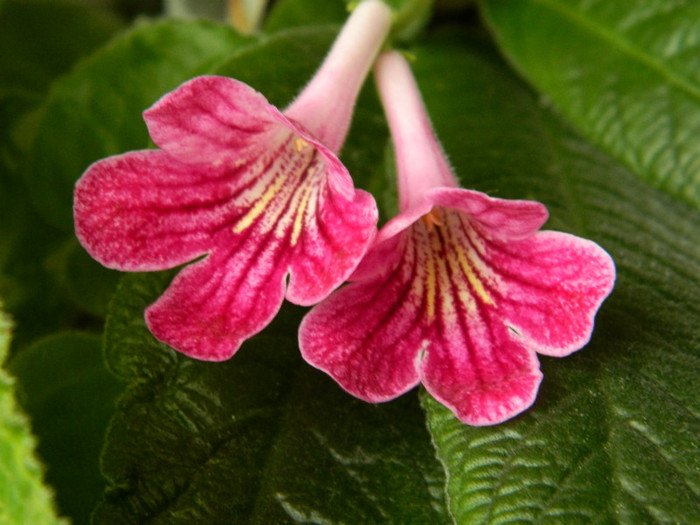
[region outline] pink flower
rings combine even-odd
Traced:
[[[377,209],[370,194],[354,189],[350,175],[336,156],[345,139],[357,94],[391,25],[391,11],[379,0],[369,0],[356,7],[317,74],[296,100],[282,113],[248,85],[229,78],[206,76],[195,78],[162,98],[143,114],[150,134],[159,149],[131,152],[99,161],[88,168],[76,185],[74,199],[75,230],[86,251],[105,266],[125,271],[151,271],[172,268],[202,257],[182,270],[162,296],[145,311],[148,327],[157,338],[189,356],[212,361],[230,358],[245,339],[263,329],[277,313],[284,296],[293,303],[310,306],[324,298],[353,271],[376,234]]]
[[[532,405],[542,377],[536,353],[562,357],[581,348],[590,340],[595,313],[614,285],[615,267],[609,255],[595,243],[566,233],[538,230],[548,218],[545,206],[534,201],[493,199],[485,194],[460,188],[433,133],[417,87],[405,60],[398,53],[386,53],[377,60],[375,75],[392,134],[397,160],[400,214],[383,227],[368,253],[351,278],[354,282],[336,291],[306,314],[300,329],[300,347],[306,361],[329,374],[348,392],[370,402],[388,401],[420,383],[465,423],[476,425],[498,424]]]

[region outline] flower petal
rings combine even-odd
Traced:
[[[227,249],[218,249],[203,260],[188,266],[178,274],[164,294],[146,310],[146,319],[150,330],[158,339],[189,356],[199,359],[216,361],[228,359],[237,351],[243,341],[261,330],[269,323],[279,309],[283,299],[286,268],[286,253],[270,234],[261,239],[253,231],[238,245],[233,244]]]
[[[582,347],[590,339],[595,313],[612,289],[615,275],[614,263],[608,254],[594,242],[559,232],[540,232],[523,239],[506,239],[492,236],[493,230],[484,226],[484,222],[455,209],[444,208],[441,217],[443,223],[440,228],[445,245],[445,253],[456,259],[469,286],[467,295],[497,311],[502,323],[514,330],[528,348],[547,355],[564,356]]]
[[[452,409],[463,421],[475,425],[493,424],[513,416],[528,407],[534,400],[541,378],[535,353],[516,339],[493,313],[491,305],[480,300],[457,257],[445,250],[444,228],[434,228],[419,220],[401,234],[395,251],[400,254],[388,273],[379,271],[370,279],[352,283],[334,293],[308,313],[300,327],[300,346],[303,357],[311,364],[329,373],[345,390],[362,399],[373,402],[386,401],[406,391],[422,380],[432,394]]]
[[[93,257],[108,267],[130,271],[160,270],[176,266],[203,254],[210,248],[212,234],[229,219],[230,211],[228,204],[236,187],[221,180],[225,174],[219,169],[183,164],[159,150],[145,150],[107,158],[91,165],[75,186],[74,211],[76,234],[81,243]]]
[[[511,417],[525,409],[533,402],[542,376],[534,350],[527,348],[509,332],[489,294],[478,264],[474,261],[471,247],[461,241],[463,214],[456,210],[435,208],[430,215],[412,226],[413,242],[426,254],[424,271],[415,274],[423,280],[422,286],[413,286],[423,292],[424,316],[429,327],[420,366],[421,380],[431,394],[452,409],[461,420],[472,425],[495,424]]]
[[[473,312],[455,317],[454,322],[446,322],[444,318],[436,326],[420,366],[421,380],[426,388],[436,399],[450,408],[462,422],[476,426],[500,423],[527,409],[534,402],[542,377],[535,354],[520,342],[515,340],[498,318],[492,318],[483,310],[479,313]]]
[[[189,81],[164,96],[145,112],[144,116],[151,138],[160,148],[184,163],[207,163],[217,166],[236,166],[243,162],[248,162],[262,152],[268,134],[277,132],[281,127],[274,117],[279,111],[266,100],[264,96],[247,85],[230,78],[215,76],[200,76]]]
[[[548,213],[545,206],[539,202],[526,200],[510,200],[494,198],[480,192],[458,188],[441,187],[432,189],[427,193],[427,197],[434,205],[459,210],[468,215],[494,238],[507,239],[517,239],[526,237],[535,233],[548,220]]]
[[[287,299],[296,304],[311,305],[320,301],[347,279],[359,262],[376,234],[376,225],[378,218],[376,203],[371,195],[361,190],[355,191],[353,198],[349,200],[329,183],[327,174],[301,200],[294,220],[292,239],[297,241],[291,263],[291,271],[287,294]],[[297,229],[299,234],[295,236]]]
[[[400,265],[393,268],[388,278],[352,283],[336,291],[310,311],[302,321],[299,332],[300,349],[305,360],[333,377],[346,391],[366,401],[377,402],[389,400],[414,387],[419,381],[416,363],[425,339],[425,326],[423,315],[422,291],[414,286],[421,287],[422,279],[415,279],[414,273],[425,267],[425,253],[409,242],[402,242],[400,251],[404,251]]]
[[[529,238],[508,243],[475,237],[471,239],[484,262],[494,269],[498,277],[493,294],[503,320],[520,335],[524,344],[540,353],[555,356],[565,356],[585,345],[590,339],[597,310],[612,290],[615,279],[615,266],[610,256],[594,242],[564,233],[549,231],[543,231]]]

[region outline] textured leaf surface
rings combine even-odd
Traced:
[[[49,221],[67,231],[72,231],[71,205],[73,184],[89,164],[103,157],[133,149],[143,149],[149,145],[149,136],[140,114],[161,96],[189,78],[211,71],[218,62],[234,54],[252,40],[242,38],[226,27],[206,23],[168,20],[156,23],[143,23],[94,54],[54,85],[46,103],[27,169],[27,184],[36,205]]]
[[[91,512],[101,497],[104,487],[98,464],[98,459],[106,429],[122,386],[106,369],[103,362],[101,336],[92,334],[72,332],[45,337],[16,355],[9,363],[10,370],[17,378],[19,399],[32,421],[32,427],[39,440],[37,451],[47,468],[46,479],[56,490],[56,500],[61,513],[72,518],[75,523],[87,523]]]
[[[441,470],[434,457],[414,395],[394,404],[376,407],[351,399],[327,378],[303,363],[297,351],[295,334],[300,312],[288,307],[267,331],[247,342],[232,360],[221,363],[198,362],[185,357],[153,339],[144,325],[142,310],[159,294],[168,278],[162,275],[136,275],[125,277],[112,305],[106,333],[107,360],[115,373],[131,383],[111,426],[102,466],[112,485],[95,517],[95,523],[287,523],[292,521],[322,523],[444,523]]]
[[[458,523],[691,523],[700,515],[700,405],[696,378],[700,365],[700,331],[698,327],[700,284],[700,214],[643,183],[628,170],[607,159],[568,130],[494,58],[493,50],[455,34],[417,50],[416,71],[442,141],[464,183],[500,196],[533,198],[546,202],[552,215],[548,227],[580,234],[598,242],[611,253],[619,269],[617,286],[599,313],[592,344],[567,359],[541,358],[545,378],[534,407],[521,417],[496,427],[472,428],[460,424],[449,411],[425,395],[423,399],[434,441],[447,471],[450,508]]]
[[[0,368],[0,523],[11,525],[35,524],[39,525],[65,523],[65,520],[59,520],[56,516],[53,503],[53,494],[43,483],[43,470],[34,455],[36,444],[29,427],[29,423],[16,404],[14,392],[14,379],[6,373],[4,369]],[[10,345],[11,324],[5,313],[0,308],[0,364],[4,362]]]
[[[535,86],[549,97],[557,109],[569,119],[583,135],[599,146],[635,174],[665,191],[700,207],[700,3],[694,1],[636,0],[621,2],[570,0],[482,0],[484,13],[506,55]]]

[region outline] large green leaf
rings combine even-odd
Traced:
[[[30,431],[28,422],[17,406],[14,394],[14,379],[0,366],[0,523],[7,525],[16,525],[33,524],[40,525],[66,523],[56,517],[53,501],[53,495],[43,484],[43,475],[42,468],[34,455],[35,440]],[[11,323],[4,312],[0,302],[0,365],[4,363],[10,345]]]
[[[101,158],[133,149],[143,149],[149,145],[149,138],[140,113],[161,96],[192,76],[209,72],[219,62],[253,41],[239,36],[229,28],[208,23],[167,20],[156,23],[143,23],[86,59],[68,75],[54,84],[43,110],[43,116],[28,163],[26,175],[28,188],[38,208],[50,222],[67,231],[72,231],[72,190],[74,182],[91,163]]]
[[[56,280],[60,286],[65,298],[71,300],[83,311],[93,315],[98,318],[104,318],[107,313],[108,304],[117,286],[121,273],[117,271],[106,268],[90,257],[74,238],[72,238],[57,251],[52,260]]]
[[[700,3],[692,0],[630,0],[623,2],[568,0],[482,0],[483,11],[506,55],[527,78],[550,99],[556,108],[572,122],[581,133],[643,179],[668,192],[700,208],[700,55],[698,51],[700,28]]]
[[[458,523],[693,523],[700,514],[700,388],[696,379],[700,364],[700,304],[700,213],[656,190],[573,134],[495,57],[492,49],[457,33],[433,40],[416,50],[415,70],[440,137],[464,184],[499,196],[536,198],[548,204],[551,215],[549,227],[583,235],[600,243],[614,257],[619,271],[616,287],[598,315],[592,344],[567,359],[541,358],[545,379],[534,407],[518,418],[494,427],[474,428],[459,423],[449,411],[425,395],[423,399],[434,442],[447,471],[450,508]]]
[[[46,479],[56,490],[56,500],[61,513],[72,518],[75,523],[87,523],[91,512],[101,497],[105,484],[100,473],[98,460],[106,429],[122,386],[106,369],[103,361],[101,335],[73,332],[53,335],[40,340],[14,357],[8,365],[17,379],[18,398],[32,420],[32,427],[39,440],[37,452],[47,467]]]
[[[143,309],[159,295],[168,279],[163,275],[126,276],[112,304],[106,334],[106,356],[114,372],[131,384],[112,423],[102,465],[112,486],[95,515],[95,523],[257,523],[266,525],[293,521],[323,523],[445,523],[442,471],[435,459],[415,396],[409,396],[394,404],[375,407],[350,398],[327,377],[304,364],[296,347],[296,331],[301,311],[286,306],[272,327],[249,341],[229,362],[209,363],[190,360],[154,340],[143,323]]]

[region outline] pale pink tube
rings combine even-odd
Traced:
[[[458,184],[432,128],[419,90],[409,65],[404,57],[397,51],[384,52],[377,60],[374,71],[375,79],[390,129],[397,159],[399,209],[403,212],[418,203],[429,189],[439,187],[458,187]]]

